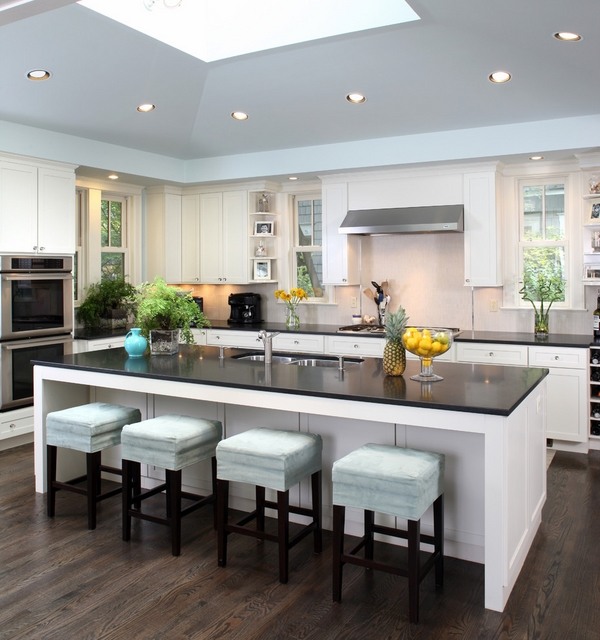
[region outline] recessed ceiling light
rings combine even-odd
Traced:
[[[289,175],[288,180],[293,181],[299,180],[298,179],[298,177],[294,176],[290,176]]]
[[[529,159],[533,161],[537,161],[545,159],[544,158],[544,157],[540,155],[534,155],[536,156],[531,156]]]
[[[578,34],[571,32],[558,32],[553,35],[554,38],[560,41],[573,42],[577,42],[582,40],[582,37]]]
[[[42,69],[33,69],[27,73],[27,79],[34,81],[41,81],[49,79],[51,75],[49,71]]]
[[[349,93],[349,94],[345,96],[347,101],[353,104],[360,104],[366,102],[366,98],[363,94],[357,93]]]
[[[505,71],[497,71],[490,74],[488,78],[493,83],[505,83],[511,80],[511,74]]]
[[[156,106],[154,104],[148,103],[144,103],[146,104],[141,104],[136,108],[138,112],[146,113],[155,110]]]
[[[231,117],[236,120],[241,121],[247,120],[250,117],[244,112],[239,111],[235,111],[231,113]]]
[[[113,180],[118,180],[119,178],[119,176],[118,175],[113,173],[108,175],[108,179]]]

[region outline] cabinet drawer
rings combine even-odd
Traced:
[[[258,332],[254,331],[236,331],[224,330],[206,329],[206,344],[210,346],[221,346],[245,348],[262,348],[263,344],[258,337]]]
[[[0,422],[0,439],[4,439],[14,437],[33,432],[34,427],[33,422],[33,409],[28,410],[22,409],[7,413]]]
[[[324,336],[314,334],[286,334],[278,334],[273,340],[273,349],[281,351],[313,353],[323,353],[324,349]]]
[[[125,336],[122,337],[114,338],[111,339],[93,340],[88,341],[87,350],[90,351],[108,349],[124,347]]]
[[[529,347],[529,366],[534,367],[562,368],[579,369],[586,369],[587,365],[587,357],[589,353],[587,349],[577,349],[554,347]]]
[[[364,338],[333,336],[326,336],[326,353],[334,355],[339,355],[375,357],[382,357],[385,344],[385,339],[381,338]]]
[[[456,358],[457,362],[493,364],[527,366],[528,360],[527,346],[491,343],[487,344],[481,343],[471,343],[455,342],[456,352]]]

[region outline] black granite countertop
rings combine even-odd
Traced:
[[[518,344],[530,346],[540,346],[586,348],[594,344],[592,336],[581,334],[549,334],[548,338],[539,339],[532,333],[475,331],[464,330],[455,338],[455,342],[473,342]],[[286,327],[284,323],[265,322],[257,324],[231,324],[226,320],[211,320],[211,329],[224,329],[240,331],[256,331],[264,329],[270,332],[331,335],[336,335],[340,326],[328,324],[302,324],[299,328],[291,330]],[[124,336],[129,329],[101,330],[90,331],[78,328],[73,336],[77,339],[84,339],[89,340]],[[338,334],[353,337],[383,339],[383,334],[363,333]]]
[[[424,383],[411,380],[410,376],[419,372],[419,361],[408,361],[404,376],[390,377],[383,373],[381,359],[366,358],[359,364],[345,363],[343,372],[336,367],[309,367],[278,363],[266,368],[263,362],[236,359],[234,355],[247,355],[248,351],[230,350],[223,359],[219,359],[219,349],[215,347],[181,345],[179,354],[174,356],[146,356],[139,358],[129,358],[123,348],[94,351],[34,362],[50,366],[104,373],[246,389],[370,402],[375,406],[380,403],[506,416],[510,414],[547,374],[548,369],[435,362],[432,370],[445,378],[440,382]],[[296,408],[301,411],[301,399]]]

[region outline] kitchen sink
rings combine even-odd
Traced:
[[[305,358],[293,360],[289,364],[298,366],[317,367],[339,368],[339,359],[323,358],[316,357],[318,358]],[[353,358],[343,358],[343,366],[360,364],[364,360]]]
[[[290,355],[272,354],[272,363],[288,364],[298,366],[338,368],[340,364],[338,357],[325,356],[307,357],[300,355]],[[260,362],[264,362],[264,353],[255,353],[236,355],[232,356],[233,359],[240,360]],[[344,357],[343,361],[344,367],[346,364],[353,365],[359,364],[364,361],[359,358],[348,358]]]
[[[245,354],[232,356],[234,359],[251,361],[264,362],[265,358],[264,353],[258,354]],[[286,356],[273,354],[272,357],[272,363],[291,363],[296,359],[291,356]]]

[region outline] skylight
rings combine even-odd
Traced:
[[[168,8],[162,0],[150,4],[152,9],[147,9],[143,0],[80,0],[79,4],[187,53],[206,62],[218,60],[283,46],[417,20],[419,16],[402,0],[182,0],[179,6]]]

